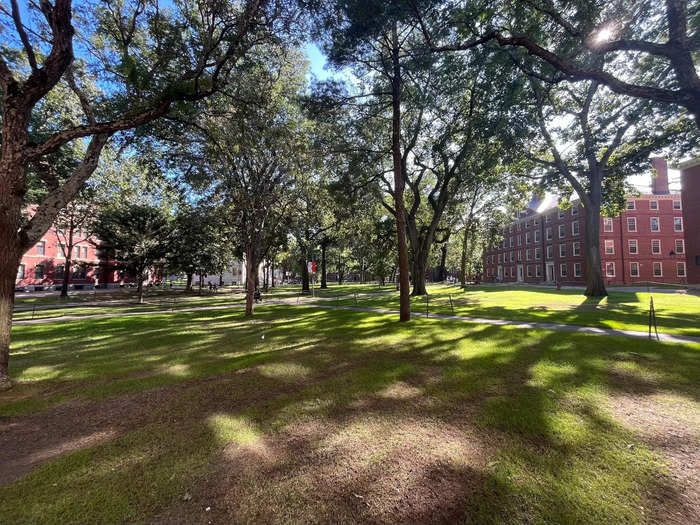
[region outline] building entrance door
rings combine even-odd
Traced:
[[[498,271],[498,281],[502,281],[503,279],[503,268],[502,266],[498,266],[497,273]]]
[[[549,262],[546,266],[546,276],[547,282],[554,282],[554,264]]]
[[[517,268],[517,281],[519,282],[523,282],[524,280],[524,276],[523,265],[518,265]]]

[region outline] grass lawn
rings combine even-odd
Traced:
[[[499,319],[548,322],[609,328],[646,331],[648,327],[649,293],[612,291],[606,299],[590,299],[583,295],[583,290],[575,289],[554,290],[540,287],[504,286],[473,286],[464,291],[457,286],[432,285],[428,287],[430,313],[450,314]],[[652,293],[659,331],[664,333],[693,336],[700,336],[700,294]],[[337,304],[399,309],[398,294],[394,293],[390,295],[341,299]],[[426,308],[426,297],[412,297],[412,310],[416,313],[424,313]],[[450,304],[450,295],[452,299],[452,308]]]
[[[0,523],[444,523],[697,523],[700,496],[697,485],[700,374],[700,345],[670,345],[650,341],[479,325],[436,319],[415,319],[409,324],[396,323],[394,315],[288,306],[259,307],[252,322],[235,309],[15,326],[10,373],[20,384],[0,396]]]

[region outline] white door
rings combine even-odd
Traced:
[[[503,268],[502,266],[498,266],[498,270],[497,268],[498,274],[498,280],[501,281],[503,280]]]
[[[523,265],[518,265],[517,268],[517,281],[519,282],[523,282],[524,280]]]
[[[546,265],[546,271],[547,281],[550,282],[554,282],[554,264],[552,263]]]

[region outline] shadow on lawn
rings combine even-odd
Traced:
[[[111,355],[120,373],[133,371],[128,361],[141,360],[141,369],[154,370],[148,363],[191,366],[192,378],[176,386],[129,396],[131,405],[125,410],[121,397],[85,406],[70,432],[40,413],[35,419],[49,421],[47,449],[98,431],[115,430],[120,437],[48,462],[17,482],[0,489],[0,502],[14,523],[32,522],[40,514],[45,522],[102,522],[153,519],[166,523],[207,521],[287,523],[324,522],[436,523],[462,521],[473,523],[613,523],[643,521],[641,494],[660,491],[679,500],[657,457],[639,444],[634,430],[618,425],[601,405],[607,395],[632,391],[639,395],[671,391],[697,399],[697,351],[688,347],[601,337],[518,330],[416,318],[409,326],[396,323],[393,317],[354,312],[287,308],[261,308],[253,322],[243,321],[239,312],[180,314],[163,321],[103,325],[111,350],[106,357],[88,340],[80,371],[95,380]],[[73,362],[58,363],[60,349],[46,349],[41,357],[68,377]],[[81,337],[83,332],[72,324],[60,333],[68,340]],[[24,345],[51,333],[27,330]],[[139,344],[131,349],[127,342],[138,332]],[[616,364],[629,363],[622,377]],[[677,512],[688,513],[678,502]]]

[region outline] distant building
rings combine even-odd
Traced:
[[[700,157],[678,165],[681,172],[681,191],[682,197],[683,219],[685,226],[685,247],[687,263],[688,284],[700,284]]]
[[[651,193],[627,196],[627,206],[619,218],[600,217],[600,247],[603,275],[608,284],[633,284],[647,281],[684,284],[689,282],[688,275],[686,229],[692,228],[700,263],[700,241],[697,237],[700,219],[700,162],[693,167],[699,174],[686,176],[696,185],[693,216],[685,213],[687,198],[669,191],[667,164],[664,158],[651,158],[655,173],[652,177]],[[558,283],[569,285],[584,285],[586,269],[584,246],[585,230],[584,211],[579,201],[574,201],[570,209],[560,209],[556,206],[537,212],[535,202],[503,231],[503,240],[484,251],[484,279],[488,282]]]

